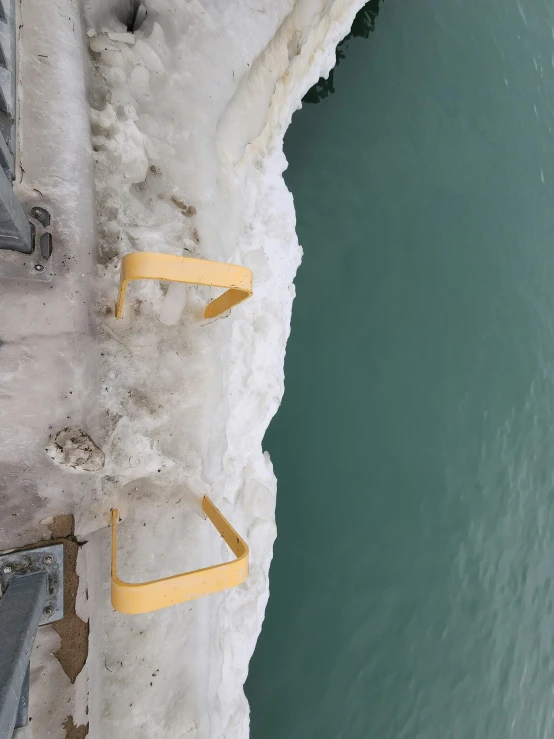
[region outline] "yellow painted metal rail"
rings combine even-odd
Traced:
[[[228,288],[227,291],[208,304],[205,310],[204,318],[213,318],[223,313],[252,295],[252,273],[250,269],[236,265],[186,257],[150,252],[134,252],[124,256],[121,265],[119,294],[116,306],[116,317],[121,319],[128,282],[135,280],[150,279],[203,285],[222,288]]]
[[[149,612],[234,587],[245,581],[248,574],[249,549],[246,543],[232,527],[207,496],[204,496],[201,507],[237,558],[229,562],[153,581],[140,583],[129,583],[121,581],[117,574],[117,531],[118,509],[112,509],[112,553],[111,576],[111,602],[116,610],[126,614],[136,614]]]

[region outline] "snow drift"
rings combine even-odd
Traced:
[[[248,737],[249,718],[243,686],[268,599],[268,573],[275,534],[276,481],[268,455],[262,451],[262,437],[281,400],[284,387],[283,365],[294,294],[293,280],[301,258],[292,198],[284,183],[283,136],[304,93],[334,65],[336,44],[347,34],[361,0],[218,1],[148,0],[146,20],[132,33],[107,3],[89,0],[87,11],[91,60],[91,130],[96,168],[98,263],[96,312],[99,329],[101,378],[100,437],[95,440],[106,456],[97,498],[82,501],[77,511],[77,534],[89,540],[85,550],[91,631],[89,650],[89,717],[91,737]],[[129,617],[113,612],[109,603],[109,540],[106,526],[111,506],[122,512],[119,559],[122,578],[141,581],[204,566],[228,556],[223,543],[201,516],[200,499],[206,492],[251,546],[250,575],[245,584],[229,592],[143,616]],[[254,271],[254,296],[221,319],[203,321],[201,308],[214,296],[208,289],[145,282],[131,284],[121,322],[113,314],[121,256],[137,249],[241,263]]]

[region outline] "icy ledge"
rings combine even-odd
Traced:
[[[85,500],[77,521],[79,534],[89,536],[87,559],[91,629],[89,657],[91,736],[96,737],[196,737],[204,739],[248,737],[249,711],[243,687],[269,595],[268,572],[274,542],[276,481],[268,455],[262,452],[262,437],[281,400],[284,387],[283,365],[294,294],[293,280],[302,255],[296,236],[293,200],[284,183],[283,136],[304,93],[334,65],[336,45],[347,33],[362,0],[260,0],[244,2],[149,0],[147,20],[133,36],[96,2],[89,1],[90,44],[93,66],[91,123],[95,153],[99,241],[98,316],[101,343],[102,437],[97,441],[106,454],[102,495],[94,504]],[[125,519],[120,528],[121,576],[139,581],[206,565],[227,556],[223,543],[199,516],[201,495],[206,492],[246,539],[252,549],[248,582],[233,591],[144,616],[124,617],[111,611],[108,600],[108,539],[104,527],[110,507],[117,504]],[[154,282],[134,283],[129,291],[123,321],[115,321],[113,311],[121,255],[134,250],[149,250],[229,261],[250,267],[254,273],[254,297],[222,319],[206,323],[199,316],[211,293],[203,288],[168,288]]]

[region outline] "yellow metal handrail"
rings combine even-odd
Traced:
[[[152,252],[133,252],[124,256],[121,263],[119,294],[116,305],[116,318],[121,318],[127,286],[130,281],[142,279],[151,279],[209,286],[229,289],[206,306],[204,318],[213,318],[223,313],[252,295],[252,273],[250,269],[236,265],[199,259]]]
[[[208,517],[237,558],[233,561],[153,581],[138,583],[129,583],[121,581],[117,574],[117,532],[118,509],[112,509],[111,601],[115,610],[127,614],[136,614],[149,612],[234,587],[245,581],[248,574],[249,549],[246,543],[232,527],[207,496],[203,497],[202,508]]]

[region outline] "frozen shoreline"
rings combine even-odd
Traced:
[[[78,247],[94,237],[91,225],[80,231],[75,224],[93,215],[85,196],[73,203],[77,182],[90,197],[90,156],[84,99],[85,83],[77,4],[72,0],[56,0],[60,40],[74,35],[44,67],[48,86],[74,84],[75,93],[58,97],[51,135],[63,153],[67,132],[56,128],[65,101],[73,145],[71,155],[57,156],[59,176],[45,178],[41,157],[22,174],[19,191],[46,193],[59,223],[53,287],[78,343],[56,322],[62,311],[54,312],[44,331],[59,342],[51,392],[25,438],[4,451],[3,461],[16,466],[31,458],[27,476],[39,492],[21,529],[2,534],[5,549],[48,536],[48,516],[72,512],[79,541],[77,615],[90,621],[88,660],[73,685],[52,655],[60,642],[49,626],[39,632],[31,693],[34,737],[65,735],[64,719],[72,714],[74,726],[89,724],[89,737],[246,738],[249,730],[249,710],[243,687],[269,595],[268,573],[276,531],[274,519],[277,484],[268,455],[262,452],[262,437],[280,403],[284,387],[283,367],[294,293],[293,280],[302,255],[296,236],[293,200],[284,183],[283,136],[305,92],[334,65],[336,44],[347,34],[362,0],[261,0],[256,3],[190,0],[148,0],[146,22],[132,35],[122,23],[129,1],[85,0],[92,73],[88,82],[95,177],[99,260],[96,280],[90,278],[90,265],[81,268]],[[120,508],[119,559],[122,578],[140,581],[205,566],[228,557],[226,547],[200,515],[200,499],[206,492],[250,545],[250,576],[244,584],[231,591],[142,616],[124,616],[113,611],[109,599],[109,511]],[[139,250],[189,255],[245,265],[254,272],[254,296],[222,319],[201,320],[202,306],[216,294],[205,288],[170,289],[153,281],[130,286],[121,322],[113,316],[121,256]],[[47,437],[70,422],[90,433],[106,457],[103,470],[78,473],[44,458]],[[24,20],[38,39],[45,10],[39,2]],[[36,75],[32,36],[28,34],[22,68]],[[23,106],[23,129],[41,108],[28,94]],[[91,286],[96,290],[93,339],[89,315]],[[72,104],[86,125],[75,130]],[[36,312],[36,305],[26,297],[27,310]],[[34,301],[44,300],[41,286]]]

